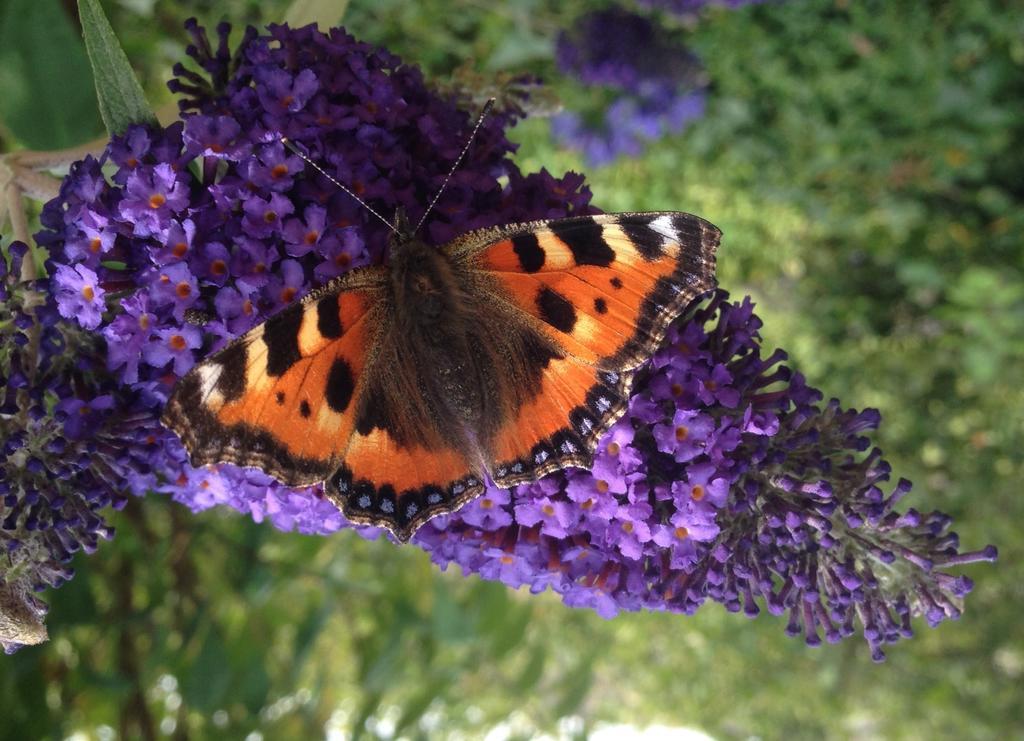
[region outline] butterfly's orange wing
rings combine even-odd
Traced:
[[[355,424],[355,400],[374,336],[379,293],[387,272],[377,269],[314,293],[288,307],[195,366],[178,382],[161,420],[181,437],[194,465],[222,462],[259,467],[283,483],[297,487],[324,481],[339,465]]]
[[[522,320],[563,351],[547,363],[533,397],[502,425],[487,446],[494,479],[501,486],[511,486],[570,465],[590,465],[597,440],[623,413],[634,370],[653,353],[672,320],[696,297],[714,287],[714,254],[721,233],[715,226],[693,215],[671,212],[604,214],[473,231],[445,247],[455,262],[492,278],[496,293],[492,300],[512,305]]]
[[[434,434],[401,434],[429,414],[415,397],[398,400],[381,382],[388,374],[379,367],[392,359],[381,357],[381,334],[389,330],[390,316],[384,294],[389,274],[385,268],[365,268],[351,273],[285,309],[194,367],[179,381],[164,411],[163,422],[180,436],[195,466],[221,462],[258,467],[288,486],[301,486],[327,481],[326,493],[352,521],[385,526],[405,541],[429,516],[452,509],[483,490],[479,478],[473,475],[465,456]],[[393,410],[392,419],[381,419],[382,410]]]

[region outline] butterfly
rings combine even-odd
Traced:
[[[483,493],[487,479],[505,489],[568,467],[591,467],[598,440],[625,412],[635,372],[656,350],[671,323],[691,301],[714,287],[714,265],[720,230],[698,217],[677,211],[592,215],[505,225],[471,231],[437,248],[424,243],[402,218],[389,243],[386,264],[354,269],[289,306],[193,367],[176,385],[161,420],[179,435],[195,466],[223,462],[258,467],[289,487],[323,483],[325,495],[353,522],[384,527],[403,543],[430,518],[454,511]]]

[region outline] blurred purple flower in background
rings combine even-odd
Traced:
[[[236,53],[228,51],[228,26],[219,25],[217,48],[193,21],[188,52],[204,74],[178,67],[170,88],[182,94],[183,122],[161,130],[135,127],[113,140],[101,159],[87,158],[73,167],[57,198],[44,208],[38,243],[50,252],[50,284],[15,286],[8,272],[3,290],[38,300],[5,303],[3,365],[3,539],[18,568],[0,567],[0,613],[10,619],[8,603],[42,609],[27,593],[68,579],[68,554],[110,534],[98,510],[125,502],[121,492],[161,491],[196,511],[223,504],[284,530],[323,535],[351,526],[318,489],[285,489],[261,472],[224,465],[193,470],[178,439],[156,422],[174,382],[195,362],[340,272],[381,259],[388,229],[346,194],[284,150],[278,138],[287,136],[383,214],[402,206],[415,224],[469,136],[472,117],[429,89],[419,70],[344,33],[271,26],[266,36],[248,28]],[[941,567],[994,557],[994,548],[961,555],[945,514],[894,510],[910,485],[902,480],[886,495],[889,467],[860,433],[878,425],[878,413],[843,411],[780,364],[785,353],[763,354],[750,300],[732,304],[721,290],[677,321],[665,343],[640,373],[627,415],[600,440],[593,470],[566,470],[510,492],[492,489],[458,513],[429,522],[414,539],[437,563],[538,592],[553,588],[569,606],[591,607],[604,616],[643,608],[693,613],[707,598],[754,615],[758,597],[772,614],[789,613],[789,630],[813,644],[862,631],[879,659],[882,645],[909,633],[909,615],[923,612],[931,624],[957,616],[970,580],[946,574]],[[582,175],[522,174],[508,156],[514,148],[503,132],[522,112],[514,107],[490,116],[424,227],[424,238],[436,244],[480,226],[594,212]],[[669,85],[693,65],[682,57],[658,74],[658,56],[624,67],[612,55],[600,66],[568,48],[560,53],[598,80]],[[624,23],[606,43],[616,48],[646,29]],[[698,107],[675,87],[679,120]],[[665,124],[657,116],[638,126],[650,131]],[[380,536],[374,528],[355,528],[366,537]]]
[[[587,86],[607,89],[613,97],[597,114],[597,120],[574,111],[560,113],[552,120],[552,132],[559,141],[582,150],[591,165],[605,164],[620,156],[639,155],[647,142],[682,131],[689,123],[704,114],[705,82],[699,59],[683,45],[678,34],[667,30],[652,19],[617,6],[587,13],[578,20],[573,29],[562,33],[557,42],[556,60],[559,70]]]

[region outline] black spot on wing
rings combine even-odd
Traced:
[[[317,327],[320,334],[327,339],[336,339],[342,336],[344,330],[340,317],[338,299],[337,294],[330,294],[317,301]]]
[[[596,311],[600,314],[604,314],[608,311],[606,302],[604,298],[598,298],[594,299],[594,307]]]
[[[616,289],[621,289],[623,286],[623,282],[618,276],[610,278],[610,282],[611,286]]]
[[[221,372],[217,380],[216,389],[222,394],[226,401],[231,401],[239,398],[245,390],[245,383],[247,359],[248,355],[247,346],[244,342],[235,342],[223,350],[217,358],[221,366]]]
[[[536,233],[529,232],[522,234],[518,234],[512,237],[513,250],[518,257],[521,266],[525,272],[530,273],[537,272],[543,266],[545,259],[545,253],[539,242]]]
[[[273,376],[281,376],[301,358],[298,345],[298,336],[303,316],[303,307],[299,304],[295,304],[268,320],[264,326],[262,339],[268,349],[267,358],[267,374]]]
[[[560,240],[567,245],[572,252],[577,265],[593,265],[601,267],[608,267],[615,259],[615,252],[603,238],[603,227],[589,217],[581,217],[576,219],[556,221],[550,223],[549,227],[554,235]]]
[[[355,380],[350,365],[344,358],[338,357],[334,361],[329,372],[325,393],[325,399],[330,409],[338,413],[344,413],[348,407],[354,391]]]
[[[308,400],[303,400],[300,404],[300,413],[303,418],[309,418],[311,414],[311,409]]]
[[[663,235],[649,227],[650,216],[632,217],[625,219],[620,223],[619,227],[645,261],[650,262],[657,260],[664,254],[664,239]]]
[[[563,333],[570,333],[573,329],[577,320],[576,312],[571,302],[557,292],[544,285],[538,293],[536,301],[541,319]]]
[[[275,396],[277,404],[283,405],[285,399],[285,395],[283,391],[278,391]]]

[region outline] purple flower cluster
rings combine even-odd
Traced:
[[[602,111],[598,120],[591,120],[576,112],[563,112],[554,118],[551,129],[558,140],[583,150],[590,164],[605,164],[621,155],[638,155],[645,143],[682,130],[692,121],[704,115],[705,95],[701,67],[696,57],[684,47],[676,35],[659,26],[649,18],[616,6],[583,15],[571,31],[562,33],[557,41],[556,61],[561,71],[580,80],[584,85],[607,89],[614,97]]]
[[[78,550],[91,552],[113,533],[102,512],[107,506],[122,507],[128,490],[143,493],[154,483],[147,460],[160,430],[155,419],[139,412],[131,397],[106,370],[100,337],[62,318],[72,316],[85,328],[99,325],[104,296],[94,271],[82,264],[58,269],[62,293],[55,297],[47,293],[47,281],[20,280],[29,247],[18,241],[9,246],[10,267],[0,255],[0,554],[0,644],[7,652],[45,639],[45,605],[34,595],[48,587],[58,587],[74,574],[68,563]]]
[[[316,487],[292,491],[257,471],[226,466],[192,469],[177,438],[156,425],[173,383],[202,357],[342,271],[380,260],[388,228],[280,144],[285,135],[383,214],[402,208],[416,222],[468,137],[472,118],[426,86],[418,70],[343,33],[272,26],[266,36],[248,29],[235,53],[228,51],[228,27],[219,26],[217,49],[193,22],[190,54],[203,73],[178,68],[171,88],[184,94],[182,122],[162,130],[137,127],[114,139],[101,158],[75,164],[58,197],[44,208],[38,241],[51,254],[51,327],[61,315],[81,325],[74,337],[103,337],[106,370],[119,384],[116,394],[82,384],[80,370],[61,367],[75,393],[57,394],[65,440],[85,440],[90,461],[102,461],[133,491],[162,490],[196,511],[224,504],[285,529],[325,535],[350,525]],[[892,509],[909,486],[901,481],[887,498],[881,489],[889,468],[859,433],[878,424],[877,412],[843,412],[780,365],[784,353],[762,357],[751,303],[730,304],[720,292],[675,325],[666,344],[639,374],[628,414],[602,439],[593,471],[564,471],[513,491],[492,490],[457,514],[431,522],[415,538],[438,562],[539,592],[551,586],[571,605],[597,608],[602,615],[642,608],[693,612],[708,598],[754,615],[758,596],[772,613],[790,612],[790,629],[813,643],[852,634],[856,618],[878,657],[881,645],[906,634],[908,615],[920,610],[933,622],[955,615],[970,582],[941,572],[939,567],[993,557],[994,551],[960,554],[946,516]],[[513,148],[503,132],[518,113],[513,108],[489,118],[425,226],[425,239],[439,243],[473,227],[592,212],[581,175],[522,174],[506,156]],[[122,446],[113,450],[99,436],[117,420]],[[37,381],[13,366],[6,375],[33,389]],[[103,482],[80,490],[102,499]],[[79,342],[72,364],[89,361]],[[898,561],[900,570],[877,568]]]
[[[709,599],[752,617],[760,613],[759,600],[772,615],[788,613],[787,634],[802,635],[810,646],[837,641],[860,630],[878,661],[884,658],[881,646],[911,635],[910,615],[923,614],[930,625],[957,617],[972,581],[942,571],[950,566],[995,558],[995,548],[960,554],[948,515],[895,510],[911,483],[902,479],[885,495],[890,467],[862,433],[879,425],[878,411],[843,411],[836,400],[819,407],[820,393],[783,365],[784,351],[762,357],[758,319],[750,302],[730,303],[722,290],[672,327],[665,345],[640,373],[626,414],[600,441],[592,471],[569,469],[508,492],[494,488],[456,514],[427,524],[414,539],[443,568],[455,563],[467,572],[538,592],[551,588],[570,606],[591,607],[607,618],[622,610],[666,610],[691,614]]]
[[[174,382],[199,359],[343,271],[380,261],[389,230],[355,201],[285,148],[280,137],[287,137],[384,215],[403,209],[415,224],[466,142],[473,123],[472,115],[429,90],[418,69],[335,28],[330,33],[274,26],[263,36],[248,28],[235,54],[228,51],[228,25],[219,26],[217,49],[193,21],[186,25],[195,43],[187,50],[203,73],[178,67],[170,88],[182,94],[183,121],[160,131],[137,126],[114,138],[101,159],[87,158],[73,167],[58,197],[44,208],[38,240],[53,256],[52,289],[60,313],[104,337],[107,368],[132,395],[148,422],[156,423]],[[439,243],[467,230],[496,223],[589,213],[589,194],[580,175],[522,174],[506,155],[514,149],[503,130],[522,110],[512,105],[485,120],[466,159],[423,226],[426,238]],[[228,466],[197,470],[189,466],[177,436],[160,428],[149,452],[150,488],[168,493],[196,511],[224,503],[285,530],[325,534],[350,525],[316,487],[298,491],[281,486],[260,472]]]

